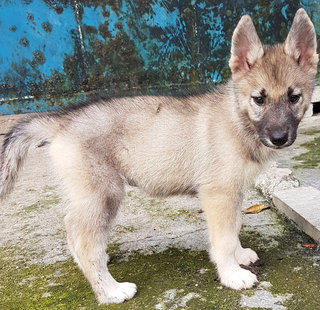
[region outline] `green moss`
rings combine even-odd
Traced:
[[[128,281],[135,282],[138,286],[138,294],[131,300],[119,305],[102,306],[98,305],[87,281],[71,259],[49,265],[28,265],[22,249],[0,248],[0,309],[112,309],[116,310],[127,309],[133,310],[154,309],[156,305],[164,305],[163,309],[169,309],[175,306],[186,296],[192,293],[194,298],[187,302],[186,306],[175,309],[200,309],[237,310],[241,308],[240,300],[243,295],[252,296],[257,289],[256,287],[246,291],[236,291],[223,287],[216,279],[216,272],[205,251],[198,251],[169,249],[164,252],[147,255],[136,253],[130,256],[128,260],[122,260],[126,256],[120,250],[120,244],[110,244],[108,250],[111,259],[109,265],[110,271],[118,281]],[[273,285],[268,290],[276,295],[292,294],[292,297],[283,303],[289,309],[299,309],[310,310],[318,309],[318,303],[320,296],[320,254],[319,249],[302,248],[300,243],[309,243],[313,242],[309,237],[299,232],[284,216],[275,214],[278,224],[282,227],[280,235],[268,237],[259,233],[255,230],[243,230],[240,235],[244,247],[252,247],[260,255],[260,262],[256,267],[259,280],[269,282]],[[173,299],[166,298],[170,289],[173,294]]]
[[[117,232],[118,233],[122,233],[133,232],[137,230],[134,227],[130,226],[116,225],[115,229]]]
[[[319,284],[319,278],[314,275],[319,273],[320,269],[318,266],[314,266],[312,261],[309,256],[304,258],[305,261],[301,264],[301,257],[297,256],[293,256],[291,257],[286,257],[283,259],[279,259],[271,261],[268,267],[268,276],[272,285],[270,289],[272,293],[283,295],[288,294],[293,294],[293,298],[287,300],[284,304],[289,309],[298,309],[311,310],[318,309],[319,305],[318,301],[320,297]],[[311,255],[313,251],[309,251]],[[278,271],[281,270],[281,273]]]
[[[320,133],[320,130],[310,130],[303,133],[306,135],[315,135]]]
[[[20,211],[19,211],[15,214],[20,215],[22,214],[20,213],[30,213],[38,210],[51,208],[51,206],[58,204],[61,200],[59,196],[55,194],[56,187],[46,185],[42,190],[40,194],[40,199],[36,202],[30,205],[26,206]],[[29,192],[34,192],[38,190],[31,188],[26,190]]]
[[[155,218],[158,217],[174,220],[182,216],[188,222],[193,222],[198,215],[197,210],[191,209],[176,209],[167,203],[165,199],[157,198],[143,198],[139,195],[137,195],[134,191],[130,191],[126,194],[131,200],[136,201],[138,205],[143,206],[148,214]]]
[[[293,168],[315,168],[319,167],[320,159],[320,137],[316,137],[311,141],[305,143],[301,145],[303,147],[307,149],[307,152],[293,158],[295,160],[299,162],[299,163],[294,166]],[[315,131],[312,132],[315,134]]]
[[[31,212],[35,211],[39,209],[47,209],[54,205],[58,204],[60,202],[60,198],[58,196],[52,195],[41,199],[35,203],[25,207],[23,209],[24,212]],[[20,214],[20,213],[21,212],[17,213]]]
[[[175,209],[171,206],[166,203],[163,199],[149,199],[151,200],[147,200],[148,205],[151,205],[147,209],[151,216],[156,217],[161,217],[166,218],[171,220],[175,220],[180,217],[183,216],[186,222],[190,221],[192,222],[198,214],[197,214],[196,210],[179,209]]]
[[[181,216],[183,216],[186,222],[194,222],[194,220],[198,213],[196,213],[196,210],[192,210],[178,209],[179,210],[175,210],[172,212],[167,214],[167,217],[173,220]]]
[[[96,307],[96,302],[88,284],[74,263],[70,260],[66,262],[61,262],[51,265],[39,265],[25,266],[24,261],[16,262],[6,259],[8,252],[5,248],[0,251],[0,263],[2,267],[0,273],[1,277],[0,296],[0,309],[22,309],[26,310],[30,309],[75,309],[87,305],[93,309]],[[9,251],[9,256],[14,254]]]
[[[118,243],[111,243],[113,244],[109,244],[108,247],[108,253],[113,254],[118,253],[120,248],[120,244]]]
[[[302,233],[283,215],[277,215],[278,224],[282,227],[282,234],[271,238],[264,238],[261,236],[254,237],[254,232],[249,236],[245,234],[245,240],[244,245],[248,246],[247,241],[266,243],[272,246],[272,239],[276,240],[278,245],[271,248],[264,248],[260,246],[259,254],[260,260],[259,280],[270,282],[272,286],[267,290],[276,295],[283,295],[292,294],[292,297],[287,299],[283,304],[289,309],[306,309],[310,310],[318,308],[318,301],[320,297],[320,283],[318,275],[320,270],[320,264],[319,249],[315,248],[303,248],[300,244],[307,243],[315,243],[310,237]]]
[[[224,288],[219,290],[220,284],[214,280],[216,276],[213,266],[209,261],[207,252],[180,251],[172,249],[162,253],[144,256],[137,254],[133,255],[128,262],[115,261],[109,265],[110,270],[117,280],[135,282],[138,286],[138,292],[135,298],[121,305],[101,306],[100,309],[154,309],[155,305],[163,302],[165,292],[171,289],[177,289],[176,301],[189,293],[198,294],[202,297],[188,302],[202,309],[239,309],[239,294],[232,290]],[[22,262],[15,264],[9,259],[4,259],[9,255],[14,255],[7,249],[1,249],[0,254],[1,272],[0,309],[81,309],[97,309],[98,305],[87,281],[72,260],[45,266],[25,266]],[[199,273],[202,268],[208,269],[207,273]]]
[[[52,186],[46,185],[43,189],[44,192],[53,191],[57,190],[57,187],[56,186]]]

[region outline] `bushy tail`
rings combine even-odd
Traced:
[[[55,120],[47,115],[38,115],[28,117],[18,123],[5,135],[0,156],[0,199],[2,199],[9,193],[13,186],[17,177],[19,171],[31,147],[38,147],[50,141],[55,131]]]

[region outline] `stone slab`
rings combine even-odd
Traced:
[[[314,239],[315,241],[320,242],[320,191],[313,187],[300,187],[286,190],[278,191],[273,194],[273,202],[274,204],[280,212],[285,214],[288,218],[295,222],[300,229]]]

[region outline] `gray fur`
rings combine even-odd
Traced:
[[[161,196],[189,193],[198,193],[208,220],[212,259],[216,263],[222,284],[235,289],[250,288],[256,281],[256,276],[240,267],[256,261],[259,257],[252,249],[242,249],[238,236],[241,224],[239,207],[241,203],[243,192],[267,161],[276,153],[276,149],[288,146],[295,141],[297,127],[310,103],[318,59],[316,52],[314,28],[305,11],[299,9],[285,44],[272,47],[263,47],[259,39],[249,16],[243,16],[233,34],[230,63],[232,78],[229,82],[206,94],[182,98],[148,96],[101,101],[66,113],[48,113],[32,116],[19,123],[6,135],[0,159],[1,169],[0,196],[4,197],[12,187],[20,167],[29,149],[48,143],[49,152],[54,166],[63,183],[67,204],[66,228],[71,252],[90,283],[100,303],[118,303],[133,297],[137,287],[131,283],[119,283],[114,280],[106,268],[107,256],[105,252],[110,225],[116,214],[124,194],[125,183],[138,186],[150,195]],[[297,102],[292,103],[291,94],[299,94]],[[258,96],[263,96],[263,105],[256,102]],[[301,39],[305,30],[308,34],[308,40]],[[299,48],[298,55],[293,49]]]

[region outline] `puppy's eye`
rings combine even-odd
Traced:
[[[290,103],[293,104],[297,103],[299,100],[301,96],[302,95],[290,95],[289,98]]]
[[[265,100],[265,98],[261,96],[256,96],[258,97],[252,97],[255,103],[260,106],[264,104]]]

